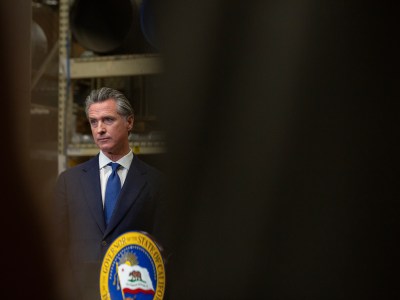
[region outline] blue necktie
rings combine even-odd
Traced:
[[[106,224],[108,224],[114,209],[116,201],[117,201],[118,195],[121,189],[121,183],[117,171],[120,165],[117,163],[112,163],[112,162],[107,165],[110,165],[112,169],[112,172],[108,179],[105,192],[105,196],[104,213]]]

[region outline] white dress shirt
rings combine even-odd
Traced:
[[[106,185],[108,178],[111,174],[112,170],[111,166],[107,166],[112,161],[100,150],[99,157],[100,182],[101,184],[101,191],[103,207],[104,207],[105,191]],[[126,155],[117,161],[115,162],[121,165],[117,172],[120,178],[121,184],[121,189],[124,183],[130,166],[133,159],[133,152],[130,150]]]

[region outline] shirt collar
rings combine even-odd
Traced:
[[[133,152],[130,150],[126,155],[117,161],[121,166],[127,169],[129,169],[131,163],[133,159]],[[101,151],[100,150],[99,157],[99,168],[101,169],[108,165],[108,164],[113,161],[111,160]]]

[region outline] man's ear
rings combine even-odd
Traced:
[[[132,131],[134,124],[134,116],[128,116],[127,118],[128,126],[128,130],[131,131]]]

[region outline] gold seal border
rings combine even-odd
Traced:
[[[153,300],[162,300],[164,295],[166,279],[164,262],[160,251],[156,244],[147,234],[140,232],[128,232],[123,234],[113,241],[106,253],[103,260],[100,272],[100,294],[102,300],[112,300],[109,292],[108,283],[109,275],[113,261],[120,251],[123,248],[130,245],[137,245],[143,247],[150,255],[153,260],[156,269],[157,279],[156,291]]]

